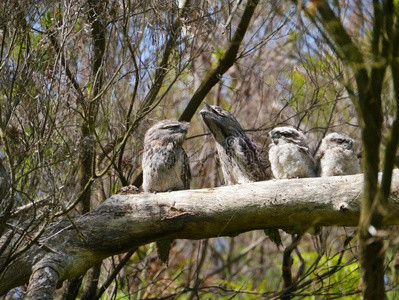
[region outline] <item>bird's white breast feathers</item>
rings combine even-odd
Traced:
[[[320,176],[332,176],[349,175],[356,174],[361,172],[360,168],[360,164],[358,159],[355,153],[351,150],[346,150],[336,147],[331,149],[327,149],[324,154],[320,161]]]
[[[314,161],[309,152],[299,146],[295,144],[289,143],[279,145],[272,145],[269,151],[269,158],[273,175],[276,179],[291,178],[315,177],[314,168]]]

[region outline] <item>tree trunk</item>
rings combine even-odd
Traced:
[[[368,123],[363,130],[364,155],[363,162],[363,168],[365,171],[365,182],[359,226],[359,256],[361,265],[362,283],[363,295],[365,299],[384,299],[385,295],[384,280],[384,254],[382,238],[376,235],[377,230],[381,229],[383,217],[381,207],[383,203],[380,198],[378,180],[379,157],[380,133],[380,128],[371,128]],[[372,122],[377,123],[381,126],[381,122]],[[376,110],[375,114],[379,114],[378,110]]]
[[[74,222],[80,235],[67,219],[56,222],[50,226],[39,242],[9,265],[0,282],[0,295],[14,287],[27,282],[30,276],[33,281],[38,277],[31,270],[48,267],[57,272],[59,279],[49,273],[49,282],[55,283],[78,276],[111,255],[122,253],[157,240],[170,239],[200,239],[223,236],[234,236],[240,233],[252,230],[270,228],[328,226],[357,226],[359,218],[363,187],[363,174],[358,175],[317,178],[312,178],[266,181],[208,189],[192,190],[153,194],[144,193],[135,195],[114,195],[93,211],[83,216],[75,217]],[[382,221],[382,225],[399,224],[399,169],[393,172],[393,180],[389,206],[389,214]],[[34,282],[30,282],[30,286],[34,286]]]

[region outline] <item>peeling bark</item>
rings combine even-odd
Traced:
[[[65,258],[61,255],[53,254],[49,254],[33,266],[32,274],[29,280],[28,291],[27,295],[25,299],[27,300],[40,299],[53,299],[53,295],[58,281],[60,277],[64,276],[64,266],[66,263]]]
[[[208,189],[179,191],[167,193],[128,195],[114,195],[95,210],[83,216],[76,217],[74,221],[82,235],[81,237],[67,219],[52,223],[39,242],[55,252],[49,253],[37,245],[31,248],[8,267],[0,282],[0,294],[4,294],[12,288],[27,282],[30,276],[30,299],[36,299],[33,294],[41,287],[37,285],[38,278],[48,281],[46,292],[53,293],[55,283],[81,275],[90,268],[109,256],[125,252],[157,240],[168,239],[200,239],[223,236],[233,236],[246,231],[268,228],[327,226],[354,226],[358,224],[363,185],[363,174],[359,175],[281,180],[274,180]],[[393,172],[392,190],[389,203],[389,213],[383,221],[384,225],[399,224],[399,169]],[[44,274],[49,274],[47,279]]]

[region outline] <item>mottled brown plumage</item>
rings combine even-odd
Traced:
[[[143,172],[143,188],[145,192],[163,192],[168,191],[189,189],[190,185],[191,175],[188,157],[182,146],[187,132],[189,124],[185,122],[181,122],[173,120],[165,120],[157,123],[148,130],[145,136],[144,145],[144,151],[142,164]]]
[[[204,107],[200,112],[204,122],[211,132],[215,142],[220,161],[224,179],[226,185],[259,181],[267,179],[267,175],[260,162],[256,147],[244,132],[241,126],[235,118],[227,111],[218,106],[211,106],[206,103]]]
[[[145,192],[160,192],[189,189],[191,177],[190,167],[188,157],[182,146],[190,124],[186,122],[181,122],[174,120],[164,120],[155,124],[147,131],[144,141],[144,149],[142,165],[143,173],[143,188]],[[160,240],[156,242],[158,255],[162,262],[168,263],[170,249],[172,244],[173,240],[168,239],[166,240]]]
[[[211,132],[215,141],[225,183],[227,185],[260,181],[267,179],[267,175],[260,162],[256,147],[244,132],[241,126],[235,118],[227,111],[218,106],[211,106],[206,103],[200,113],[205,123]],[[282,244],[280,235],[277,229],[264,229],[265,233],[278,247]]]

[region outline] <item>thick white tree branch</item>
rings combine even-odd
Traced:
[[[10,265],[0,281],[0,295],[12,288],[30,280],[29,286],[40,289],[35,282],[37,277],[47,283],[47,290],[52,292],[55,282],[75,277],[82,274],[88,269],[105,258],[160,239],[199,239],[224,236],[233,236],[246,231],[269,228],[327,226],[357,226],[359,215],[363,184],[363,174],[349,176],[282,180],[274,180],[208,189],[180,191],[167,193],[128,195],[114,195],[95,210],[74,220],[80,234],[75,229],[68,220],[62,220],[50,226],[40,241]],[[394,170],[389,212],[384,221],[385,225],[399,224],[399,170]],[[28,299],[36,299],[32,290],[32,296]]]

